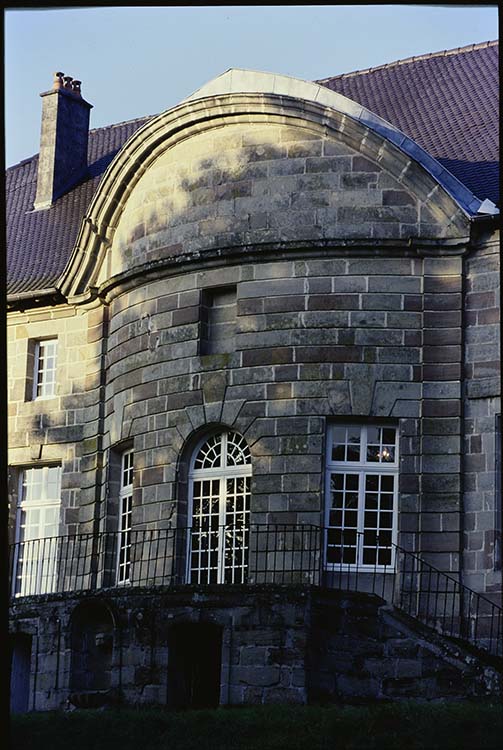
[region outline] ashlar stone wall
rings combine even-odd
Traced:
[[[465,542],[464,563],[466,584],[477,590],[484,589],[501,601],[502,581],[502,555],[501,444],[500,317],[500,251],[498,234],[482,232],[466,263],[465,310],[466,321],[464,367],[466,379],[464,405],[465,426],[464,441],[464,536]]]
[[[99,394],[94,387],[97,371],[99,379],[102,331],[96,332],[90,320],[88,311],[65,305],[58,305],[48,308],[39,308],[10,314],[8,324],[8,412],[10,513],[12,517],[11,531],[13,540],[19,488],[19,473],[20,469],[50,464],[62,466],[61,522],[60,534],[74,534],[80,529],[81,511],[82,451],[86,425],[95,424],[99,411]],[[34,342],[52,338],[57,339],[57,364],[55,393],[53,397],[33,398]]]
[[[175,628],[210,625],[219,633],[221,657],[218,671],[216,702],[221,705],[293,704],[342,702],[357,703],[381,700],[486,698],[497,699],[502,691],[501,675],[481,660],[441,636],[426,636],[421,628],[382,607],[379,597],[353,592],[325,591],[310,587],[218,587],[196,587],[144,589],[123,588],[95,593],[25,599],[12,605],[12,633],[23,633],[31,637],[28,709],[37,711],[120,705],[138,706],[161,705],[175,708],[178,696],[173,695],[173,670],[177,670],[177,644],[171,636]],[[101,651],[110,668],[107,682],[91,688],[92,674],[85,684],[76,684],[75,677],[88,659],[95,658]],[[99,613],[95,624],[109,622],[107,631],[96,631],[76,661],[74,632],[79,617]]]
[[[252,512],[254,522],[322,523],[324,504],[324,455],[327,425],[333,420],[372,419],[390,420],[400,428],[400,543],[423,552],[442,569],[458,570],[460,547],[460,343],[459,293],[450,291],[461,286],[461,259],[453,258],[394,257],[389,254],[327,254],[322,258],[228,265],[220,269],[195,271],[161,279],[116,297],[111,304],[107,355],[105,447],[135,446],[134,523],[166,528],[182,513],[179,483],[181,466],[193,437],[209,426],[221,424],[244,434],[252,454]],[[201,294],[205,289],[223,284],[235,284],[237,297],[235,351],[220,355],[199,356]],[[426,317],[430,328],[422,330]],[[453,345],[445,346],[445,335]]]
[[[426,172],[367,129],[333,113],[323,121],[315,107],[304,120],[276,104],[278,110],[265,115],[220,112],[213,125],[196,126],[141,170],[126,196],[100,280],[102,297],[110,303],[106,366],[105,465],[124,446],[134,447],[136,472],[133,518],[136,524],[166,527],[185,515],[180,484],[193,438],[211,425],[229,426],[245,436],[253,456],[252,511],[254,521],[319,523],[323,519],[325,435],[330,419],[388,419],[399,425],[401,438],[400,489],[400,541],[445,570],[460,569],[461,302],[462,254],[468,230],[466,217]],[[200,356],[202,294],[223,285],[236,287],[237,309],[234,350],[222,355]],[[102,519],[113,517],[113,500],[102,491]]]
[[[142,171],[125,199],[107,263],[103,264],[99,280],[104,283],[112,276],[163,261],[229,247],[262,247],[269,244],[290,242],[299,247],[331,240],[365,239],[371,241],[392,239],[458,237],[466,234],[466,218],[432,178],[403,154],[366,129],[347,120],[328,129],[323,123],[284,117],[281,107],[276,115],[251,115],[222,118],[221,125],[188,136],[166,149],[146,171]]]

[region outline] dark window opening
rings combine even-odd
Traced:
[[[168,707],[175,709],[217,708],[220,702],[220,683],[222,640],[222,630],[219,626],[209,623],[182,623],[171,628],[169,640],[168,677]]]
[[[235,349],[236,305],[236,286],[229,286],[203,290],[201,304],[201,316],[200,355],[227,353],[232,353]]]

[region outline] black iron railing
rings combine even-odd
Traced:
[[[10,552],[11,590],[14,596],[69,592],[123,585],[139,586],[225,583],[230,584],[302,583],[318,585],[320,581],[321,530],[317,526],[280,524],[276,525],[253,525],[245,527],[217,526],[208,529],[196,527],[159,530],[135,530],[119,533],[86,534],[30,540],[13,545]]]
[[[380,547],[378,536],[369,544],[365,534],[341,532],[334,543],[333,530],[310,525],[265,525],[252,524],[248,527],[232,526],[199,527],[158,530],[135,530],[119,533],[86,534],[31,540],[14,544],[10,553],[11,590],[14,597],[54,593],[73,592],[120,586],[239,584],[303,584],[376,594],[402,611],[440,633],[467,641],[497,656],[503,656],[503,611],[497,604],[460,583],[453,574],[440,571],[416,555],[389,541]]]

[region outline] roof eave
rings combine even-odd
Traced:
[[[17,308],[38,307],[47,304],[56,304],[66,302],[66,298],[56,286],[50,288],[31,290],[14,294],[7,294],[6,300],[8,309],[12,310]]]

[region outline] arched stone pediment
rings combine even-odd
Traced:
[[[398,246],[413,242],[447,242],[467,239],[470,212],[423,165],[385,136],[354,116],[321,102],[275,93],[226,93],[208,96],[202,89],[202,98],[191,99],[150,121],[129,140],[108,169],[88,211],[72,258],[62,281],[64,293],[77,302],[95,294],[98,289],[106,295],[110,287],[132,275],[156,273],[168,265],[235,252],[251,253],[335,246]]]

